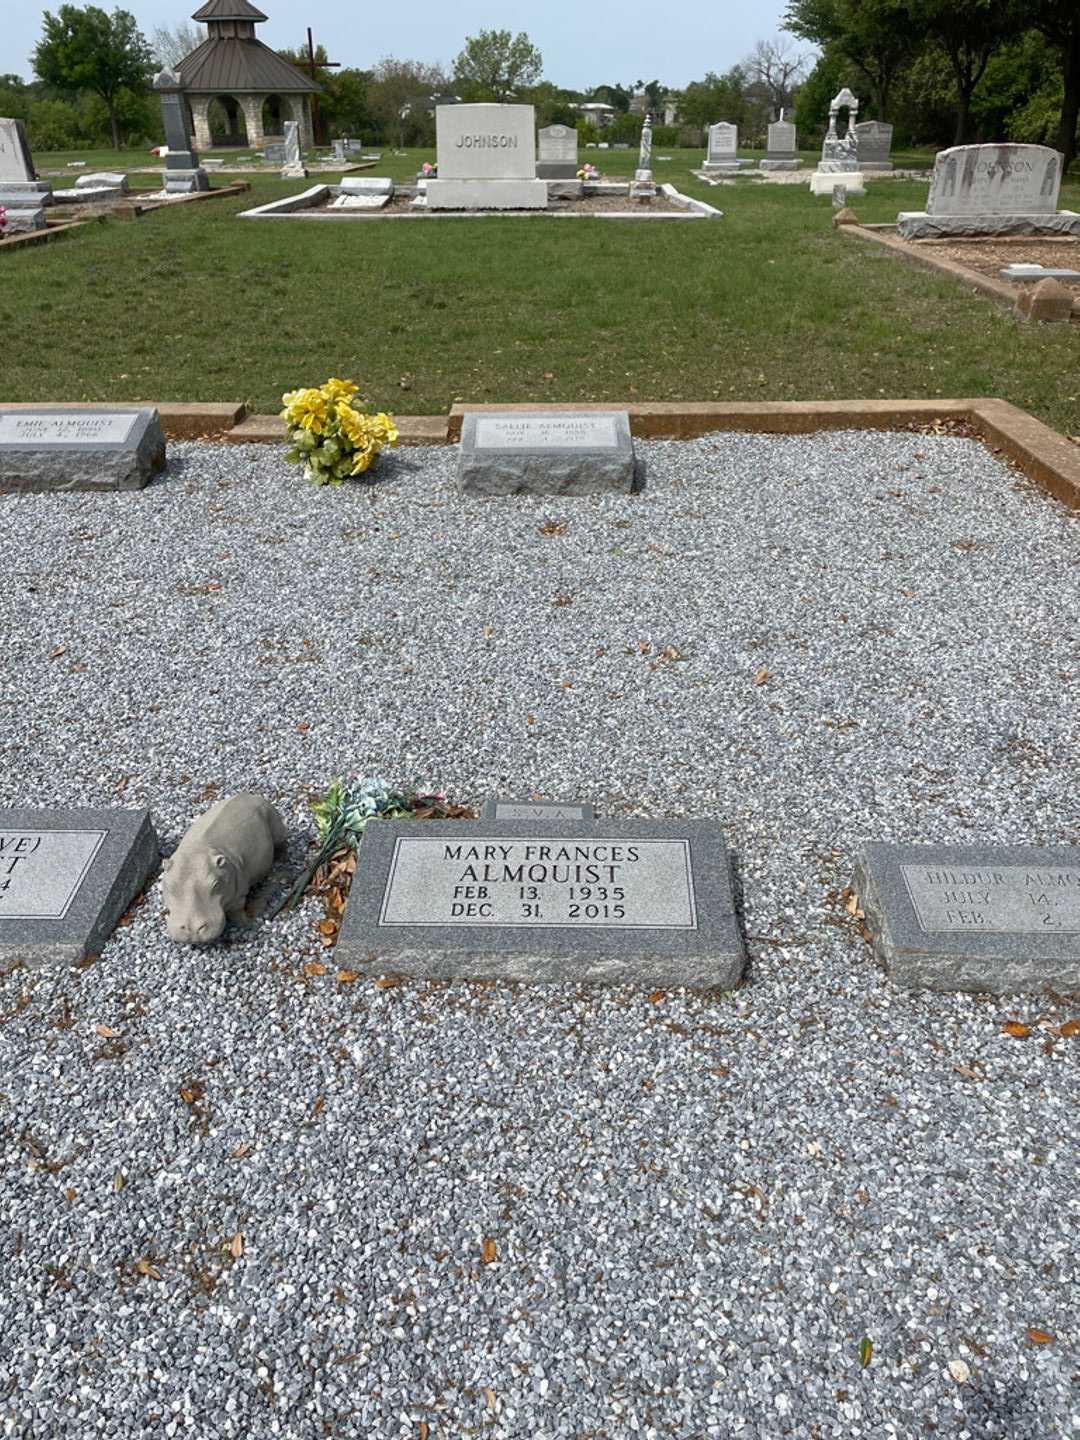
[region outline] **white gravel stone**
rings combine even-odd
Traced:
[[[737,859],[750,961],[746,986],[734,994],[421,983],[340,985],[315,932],[316,905],[200,950],[166,940],[158,884],[89,968],[0,978],[0,1434],[22,1437],[272,1436],[457,1437],[907,1437],[937,1431],[992,1440],[1043,1440],[1066,1432],[1077,1363],[1076,1045],[1056,1032],[1076,1012],[1050,996],[1011,1000],[897,991],[877,969],[838,897],[863,839],[1076,844],[1080,524],[974,441],[952,436],[837,433],[642,444],[649,486],[640,496],[483,500],[454,492],[454,451],[400,452],[372,487],[314,491],[270,449],[171,445],[168,474],[141,493],[0,496],[5,558],[0,805],[147,804],[169,849],[214,795],[259,789],[287,816],[294,870],[312,833],[306,800],[344,770],[436,784],[477,807],[491,793],[581,798],[603,815],[720,816]],[[1006,1018],[1032,1026],[1027,1039],[1001,1033]]]

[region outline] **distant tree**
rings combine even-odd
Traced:
[[[796,52],[790,39],[778,37],[770,41],[758,40],[751,54],[743,64],[743,68],[765,91],[770,106],[778,115],[781,110],[790,111],[793,105],[794,93],[806,72],[807,64],[805,55]]]
[[[158,26],[152,31],[151,46],[155,57],[161,67],[174,67],[202,44],[207,37],[206,28],[183,20],[172,27]]]
[[[612,106],[614,110],[624,113],[628,111],[631,97],[631,92],[629,88],[618,85],[603,84],[594,88],[589,95],[589,100]]]
[[[889,119],[892,91],[899,75],[921,48],[925,35],[912,23],[912,0],[791,0],[783,23],[788,31],[827,50],[834,61],[843,60],[857,71],[869,86],[875,111],[879,119]]]
[[[523,88],[536,83],[541,77],[543,66],[542,55],[524,31],[512,37],[510,31],[481,30],[478,35],[466,39],[465,46],[454,62],[454,84],[475,99],[503,101]]]
[[[794,117],[800,141],[807,146],[816,145],[824,135],[828,117],[830,101],[844,85],[850,68],[850,60],[832,47],[826,47],[809,75],[799,88]]]
[[[1077,130],[1080,117],[1080,4],[1075,0],[1036,0],[1028,14],[1028,23],[1038,30],[1058,53],[1063,73],[1063,90],[1061,114],[1057,135],[1057,148],[1063,152],[1065,170],[1069,167],[1077,152]]]
[[[937,42],[948,59],[953,75],[956,97],[956,121],[953,144],[963,144],[969,135],[972,98],[982,78],[992,55],[1008,40],[1020,32],[1026,0],[911,0],[912,19],[924,35]]]
[[[367,85],[367,108],[385,138],[396,134],[399,147],[404,144],[406,129],[410,130],[426,143],[431,141],[433,126],[427,113],[436,95],[447,91],[450,82],[441,67],[423,62],[384,57],[371,72]]]
[[[685,125],[701,129],[721,120],[738,125],[743,125],[747,117],[747,74],[741,66],[736,66],[721,76],[709,71],[702,81],[691,82],[683,91],[680,101],[680,114]]]
[[[62,5],[56,17],[46,10],[43,16],[43,36],[34,53],[34,68],[40,79],[64,91],[90,90],[102,99],[108,111],[113,147],[121,148],[118,98],[122,91],[145,92],[154,67],[153,55],[133,16],[127,11],[116,9],[111,16],[95,6],[80,9],[71,5]]]

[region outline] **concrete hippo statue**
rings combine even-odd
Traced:
[[[168,934],[177,942],[206,944],[221,936],[227,920],[240,921],[249,891],[270,873],[275,852],[283,848],[287,834],[281,817],[270,803],[255,794],[243,793],[216,803],[192,824],[172,856],[164,861],[164,901]]]

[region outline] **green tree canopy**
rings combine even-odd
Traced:
[[[919,50],[923,38],[912,25],[911,0],[791,0],[784,23],[789,32],[827,49],[833,61],[845,61],[860,74],[870,88],[877,118],[888,119],[893,85],[898,75]]]
[[[540,80],[543,67],[542,55],[524,31],[513,37],[508,30],[481,30],[478,35],[466,38],[465,47],[455,60],[454,83],[469,99],[502,101]]]
[[[56,17],[46,10],[43,16],[43,36],[34,53],[34,68],[41,80],[64,91],[91,90],[104,102],[108,112],[114,148],[120,148],[119,97],[124,89],[137,94],[145,92],[154,67],[153,54],[130,12],[116,8],[111,15],[92,5],[83,9],[70,5],[62,5]]]
[[[956,122],[954,144],[962,144],[968,139],[972,97],[984,74],[991,57],[1005,41],[1016,35],[1023,26],[1022,16],[1025,12],[1025,0],[911,0],[912,18],[918,30],[938,44],[948,60],[952,70],[956,92]]]

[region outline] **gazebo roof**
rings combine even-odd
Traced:
[[[233,94],[246,92],[269,93],[319,93],[322,88],[309,77],[255,38],[211,37],[181,61],[178,67],[184,91]],[[210,0],[210,3],[224,4],[226,0]],[[236,0],[227,0],[229,4],[236,5]]]
[[[194,20],[204,22],[212,20],[250,20],[257,23],[267,20],[267,16],[245,0],[208,0],[191,16]]]

